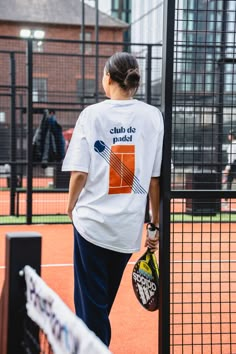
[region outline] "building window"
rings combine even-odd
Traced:
[[[44,50],[43,45],[44,45],[43,41],[39,41],[35,40],[33,42],[33,52],[43,52],[43,48]]]
[[[129,23],[131,22],[131,0],[112,0],[112,10],[111,8],[112,14],[113,16],[126,22]]]
[[[33,78],[33,94],[32,96],[33,102],[47,102],[47,79],[45,78]]]
[[[84,45],[85,45],[84,49],[84,53],[87,54],[91,54],[92,52],[92,45],[91,43],[87,43],[88,42],[86,41],[91,41],[92,39],[92,33],[90,32],[85,32],[84,35],[85,41],[86,43]],[[81,42],[80,47],[80,52],[83,53],[83,42],[82,44]],[[80,34],[79,39],[82,41],[83,39],[83,35],[81,31]]]
[[[197,92],[202,92],[203,88],[203,75],[199,73],[197,73],[195,77],[196,79],[196,83],[195,81],[196,86],[195,87]]]
[[[0,112],[0,123],[5,123],[6,119],[6,116],[5,112],[1,111],[3,112]]]
[[[187,17],[187,30],[192,31],[194,30],[194,23],[195,25],[194,18],[194,13],[192,12],[188,12]]]
[[[189,9],[187,10],[191,9],[194,10],[196,6],[195,4],[195,0],[185,0],[184,3],[183,8],[185,9]]]
[[[185,74],[184,79],[184,91],[188,92],[192,91],[193,87],[192,88],[193,81],[192,74]]]
[[[225,74],[225,92],[228,93],[235,93],[236,91],[236,74],[232,72],[233,73],[229,73]]]
[[[91,104],[89,103],[94,103],[95,91],[95,80],[93,79],[85,79],[84,82],[84,93],[83,90],[83,81],[82,79],[78,79],[77,82],[77,89],[79,101],[83,102],[81,103],[86,103]]]
[[[213,91],[213,75],[211,74],[206,74],[205,77],[205,91],[208,92],[208,93]]]

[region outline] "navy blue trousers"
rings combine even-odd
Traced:
[[[85,240],[78,232],[74,227],[74,297],[75,309],[77,316],[81,318],[90,329],[109,347],[111,336],[111,328],[109,319],[109,315],[116,295],[119,287],[124,270],[132,254],[120,253],[99,247]]]

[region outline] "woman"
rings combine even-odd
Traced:
[[[133,55],[123,52],[118,52],[106,61],[102,83],[105,93],[109,99],[85,108],[78,119],[62,168],[65,171],[71,171],[67,212],[74,224],[74,298],[76,313],[99,338],[109,347],[111,332],[109,316],[125,267],[133,252],[140,250],[147,194],[149,193],[151,206],[152,222],[159,227],[159,179],[162,154],[163,130],[163,121],[160,111],[156,108],[132,98],[139,87],[140,77],[138,63]],[[159,237],[158,232],[154,240],[147,239],[145,245],[155,251],[158,245]]]

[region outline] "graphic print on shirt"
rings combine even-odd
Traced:
[[[109,194],[116,194],[129,193],[133,192],[139,194],[147,194],[147,191],[140,185],[139,180],[134,174],[135,162],[135,156],[134,145],[115,145],[110,149],[102,140],[97,140],[94,145],[94,150],[102,157],[103,157],[110,167],[109,176]]]

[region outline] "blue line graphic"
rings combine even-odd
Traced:
[[[119,175],[127,184],[127,185],[131,187],[134,193],[139,194],[147,194],[147,191],[140,185],[139,180],[129,169],[118,157],[103,141],[99,140],[97,140],[94,145],[94,149],[99,155],[105,159],[105,160]]]

